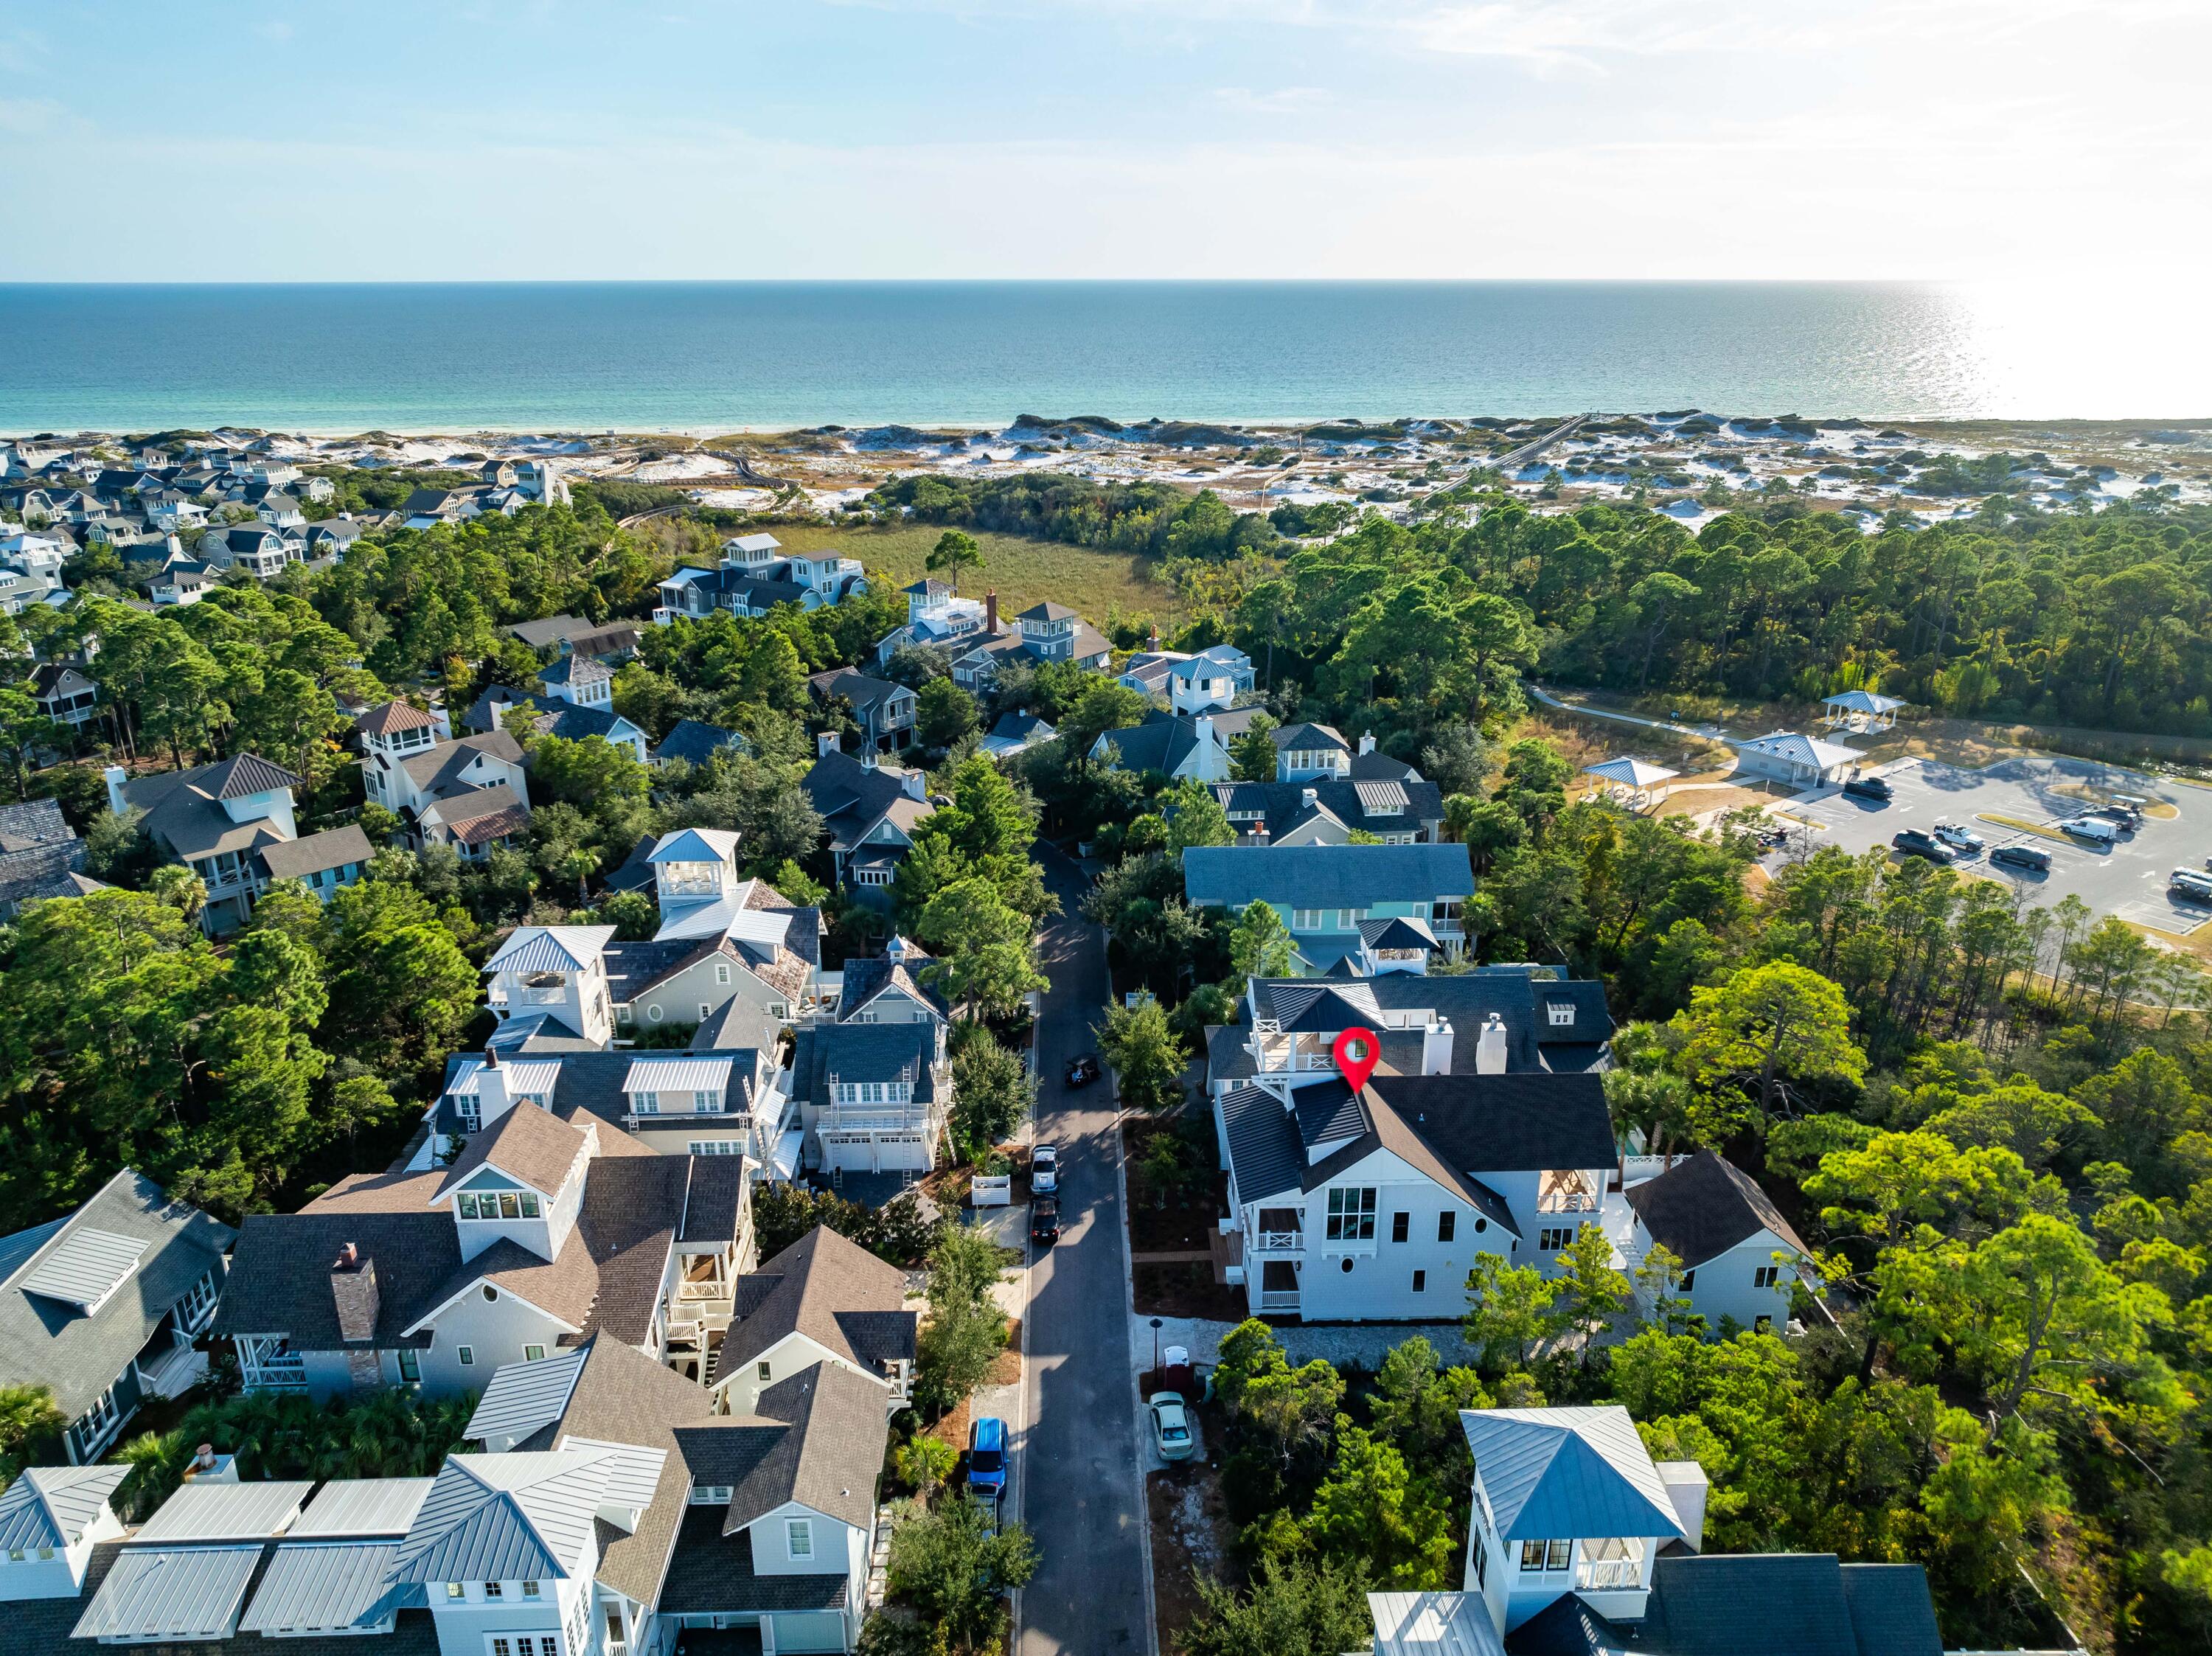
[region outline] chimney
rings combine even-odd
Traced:
[[[1213,737],[1213,719],[1210,714],[1201,714],[1194,720],[1195,739],[1201,746],[1210,743]]]
[[[1655,1466],[1684,1532],[1687,1544],[1692,1552],[1701,1552],[1708,1495],[1708,1479],[1700,1465],[1694,1461],[1662,1461]]]
[[[840,738],[838,733],[833,731],[824,731],[817,734],[817,757],[823,757],[840,749]]]
[[[507,1113],[509,1104],[506,1074],[498,1064],[495,1053],[487,1046],[485,1064],[475,1077],[480,1126],[488,1127]]]
[[[373,1261],[361,1258],[356,1244],[349,1241],[331,1267],[331,1287],[342,1340],[349,1344],[374,1340],[380,1302]]]
[[[1370,730],[1362,735],[1358,743],[1358,753],[1362,756],[1373,753],[1376,749],[1376,740]]]
[[[496,1048],[488,1044],[484,1050],[483,1059],[484,1067],[488,1069],[495,1069],[499,1066]]]
[[[1157,654],[1160,648],[1160,637],[1156,625],[1151,628],[1148,639],[1148,650]]]
[[[105,768],[103,773],[106,786],[110,809],[119,817],[129,809],[123,790],[128,773],[122,766],[111,766]]]
[[[1480,1075],[1503,1075],[1507,1070],[1508,1038],[1506,1028],[1500,1015],[1492,1011],[1484,1022],[1478,1039],[1477,1060],[1477,1073]]]
[[[1310,810],[1317,806],[1318,800],[1317,789],[1309,786],[1301,789],[1301,803],[1303,808]]]
[[[998,635],[1000,629],[998,596],[994,587],[987,591],[985,604],[986,612],[985,629],[987,636],[994,637]]]
[[[926,773],[918,767],[902,772],[902,786],[903,792],[909,798],[917,800],[926,800]]]
[[[216,1460],[212,1444],[201,1442],[196,1448],[193,1465],[195,1470],[204,1472],[214,1469]]]

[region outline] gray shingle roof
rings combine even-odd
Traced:
[[[876,1483],[888,1441],[888,1414],[883,1386],[837,1364],[817,1362],[763,1391],[757,1405],[758,1419],[784,1423],[784,1430],[753,1438],[762,1453],[734,1481],[733,1494],[722,1523],[725,1535],[736,1533],[769,1512],[792,1501],[864,1530],[873,1525]]]
[[[0,1239],[0,1256],[13,1260],[8,1277],[0,1282],[0,1373],[11,1380],[47,1384],[64,1413],[74,1420],[108,1386],[143,1347],[168,1311],[210,1270],[216,1270],[236,1233],[195,1209],[172,1199],[155,1183],[125,1168],[70,1216],[24,1238],[29,1247],[8,1247],[10,1239]],[[90,1314],[27,1289],[26,1281],[82,1228],[145,1243],[131,1282]]]
[[[740,1318],[726,1333],[711,1383],[718,1384],[794,1332],[874,1375],[881,1375],[889,1362],[912,1359],[915,1347],[916,1314],[904,1308],[904,1277],[901,1271],[835,1232],[818,1226],[744,1278]],[[880,1410],[883,1393],[875,1388]]]
[[[548,1196],[559,1192],[586,1143],[584,1131],[535,1105],[516,1104],[483,1131],[475,1135],[447,1169],[436,1195],[450,1193],[488,1162]]]
[[[662,1616],[730,1614],[844,1609],[848,1579],[843,1574],[757,1574],[755,1570],[750,1538],[723,1536],[720,1511],[700,1507],[684,1513],[658,1604]]]
[[[1802,1253],[1805,1246],[1764,1191],[1749,1176],[1708,1149],[1658,1176],[1627,1189],[1626,1199],[1654,1237],[1678,1256],[1685,1268],[1693,1268],[1765,1229]]]
[[[1944,1648],[1923,1568],[1916,1564],[1841,1564],[1833,1554],[1665,1555],[1655,1561],[1646,1612],[1641,1623],[1623,1625],[1600,1617],[1574,1594],[1569,1593],[1517,1629],[1511,1646],[1516,1656],[1937,1656]]]
[[[273,878],[304,878],[322,871],[368,863],[374,852],[360,826],[350,824],[295,840],[263,845],[260,852],[262,861]]]
[[[694,764],[703,763],[724,747],[735,747],[742,750],[749,745],[741,733],[689,718],[679,719],[652,754],[657,761],[681,761]]]

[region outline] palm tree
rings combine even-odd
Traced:
[[[0,1386],[0,1482],[9,1481],[28,1458],[35,1440],[58,1435],[69,1423],[55,1403],[50,1389],[42,1385],[15,1384]]]

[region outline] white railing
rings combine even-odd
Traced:
[[[1303,1232],[1262,1231],[1253,1234],[1253,1247],[1257,1253],[1287,1253],[1302,1252],[1304,1247]]]
[[[1622,1182],[1624,1186],[1645,1182],[1667,1172],[1674,1166],[1687,1159],[1685,1156],[1626,1156],[1622,1162]]]
[[[1585,1560],[1578,1562],[1576,1570],[1576,1587],[1582,1590],[1635,1589],[1640,1583],[1641,1561],[1634,1558],[1621,1559]]]
[[[1296,1291],[1285,1292],[1263,1290],[1260,1296],[1260,1307],[1261,1311],[1297,1312],[1299,1308],[1299,1294]]]
[[[1583,1192],[1555,1193],[1540,1199],[1537,1210],[1540,1213],[1595,1213],[1601,1210],[1598,1197]]]
[[[505,998],[510,1004],[540,1005],[563,1004],[568,997],[565,987],[545,987],[518,986],[507,991]]]

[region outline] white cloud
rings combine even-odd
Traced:
[[[1306,86],[1292,86],[1263,91],[1241,87],[1215,88],[1212,96],[1218,104],[1241,113],[1275,115],[1305,112],[1334,101],[1334,94],[1327,88]]]

